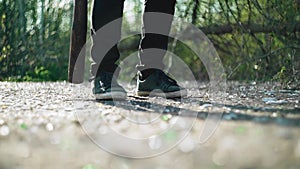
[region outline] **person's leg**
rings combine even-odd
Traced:
[[[139,77],[137,80],[137,95],[142,96],[149,96],[149,95],[169,98],[182,97],[187,94],[187,90],[179,86],[176,81],[171,78],[162,71],[164,69],[163,58],[166,53],[168,46],[168,37],[173,19],[175,8],[176,0],[145,0],[145,8],[143,18],[143,34],[141,42],[140,47],[139,55],[141,64],[136,67],[139,71]]]
[[[120,55],[118,49],[117,44],[114,44],[112,48],[111,47],[111,42],[119,42],[121,35],[121,24],[122,26],[121,20],[123,13],[124,0],[94,0],[93,12],[92,17],[92,23],[93,29],[97,35],[93,35],[93,45],[91,53],[93,62],[91,68],[91,72],[92,76],[96,77],[100,73],[104,71],[109,72],[114,72],[118,67],[115,62],[118,60]],[[114,23],[108,29],[102,29],[103,27],[112,22]],[[97,32],[100,28],[101,29],[101,35],[98,35]],[[110,49],[108,52],[104,50]],[[119,19],[117,22],[114,20]]]
[[[93,14],[92,17],[93,35],[92,37],[93,41],[93,45],[91,53],[93,62],[91,66],[92,81],[93,89],[93,93],[96,98],[101,100],[106,99],[126,99],[126,91],[118,83],[115,76],[114,78],[114,73],[118,67],[116,63],[120,56],[117,45],[120,39],[121,35],[122,18],[123,12],[124,0],[94,0]]]
[[[146,69],[150,68],[154,68],[163,69],[164,67],[163,62],[163,58],[167,50],[168,46],[168,36],[164,36],[169,34],[172,22],[175,9],[176,0],[145,0],[145,5],[143,19],[143,28],[142,39],[141,39],[139,55],[141,63],[137,66],[138,70],[145,70],[147,71],[142,71],[146,76],[151,73],[151,70],[148,71]],[[148,33],[151,32],[157,32],[158,29],[160,34]],[[154,14],[148,12],[156,12]],[[162,13],[161,15],[158,13]]]

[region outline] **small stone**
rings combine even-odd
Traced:
[[[205,109],[213,107],[213,105],[211,104],[204,104],[200,106],[200,109]]]
[[[241,93],[240,96],[240,98],[247,98],[247,94],[243,93]]]
[[[184,139],[179,145],[178,147],[179,149],[180,150],[185,153],[188,153],[194,150],[195,148],[195,143],[192,139],[188,137],[189,138]]]
[[[264,98],[261,100],[267,104],[285,104],[289,102],[285,100],[278,100],[275,98]]]
[[[5,121],[2,119],[0,119],[0,125],[4,125]]]
[[[47,123],[46,126],[46,130],[49,131],[53,131],[54,129],[54,127],[52,123]]]
[[[263,98],[262,101],[266,103],[276,101],[276,98]]]
[[[278,117],[278,113],[275,113],[275,112],[271,114],[271,117],[274,118]]]
[[[1,136],[5,136],[9,135],[10,131],[9,127],[6,125],[2,126],[0,128],[0,134]]]
[[[148,139],[148,144],[151,149],[156,150],[160,148],[161,148],[162,144],[162,141],[159,136],[153,136]]]

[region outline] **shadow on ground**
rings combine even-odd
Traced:
[[[101,103],[105,105],[114,106],[124,109],[134,111],[141,111],[147,113],[154,112],[164,114],[169,114],[177,116],[179,115],[185,117],[193,117],[197,116],[197,118],[204,120],[206,119],[209,113],[213,114],[222,113],[222,119],[229,121],[249,121],[257,123],[266,124],[272,123],[285,126],[300,126],[300,108],[279,108],[261,107],[257,107],[241,105],[217,104],[213,104],[209,102],[205,102],[197,100],[192,98],[174,99],[174,101],[187,102],[195,102],[200,105],[208,105],[224,107],[223,112],[201,111],[195,111],[187,109],[181,108],[178,106],[168,106],[161,104],[152,102],[145,98],[131,97],[125,101],[102,100],[90,101]],[[294,115],[297,117],[287,117],[288,113],[290,115]],[[182,109],[185,113],[183,114],[178,114]]]

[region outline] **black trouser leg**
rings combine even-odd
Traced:
[[[142,39],[140,45],[140,50],[139,55],[141,63],[138,67],[139,70],[150,68],[156,68],[163,69],[164,65],[163,64],[163,58],[166,53],[168,46],[168,36],[164,35],[169,35],[170,29],[172,22],[175,9],[176,0],[146,0],[145,3],[145,10],[144,10],[146,14],[143,15],[143,30]],[[147,15],[147,12],[156,12],[157,14],[153,15],[151,14]],[[146,33],[148,32],[158,32],[161,34]],[[165,14],[160,15],[157,13],[163,13]],[[154,50],[156,49],[162,49],[160,50]],[[163,15],[168,14],[170,15]]]
[[[121,19],[123,14],[124,0],[94,0],[94,4],[92,18],[92,26],[96,33],[93,37],[93,45],[91,53],[93,62],[91,68],[91,72],[92,76],[96,76],[102,71],[114,72],[118,67],[115,62],[119,59],[120,55],[117,47],[117,43],[114,44],[112,48],[111,47],[112,42],[119,42],[121,35],[121,26],[122,24]],[[107,29],[103,29],[110,23],[114,23]],[[104,52],[109,49],[111,49],[108,52]],[[117,22],[113,21],[119,19]],[[97,35],[99,29],[101,29]]]

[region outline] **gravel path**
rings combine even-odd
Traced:
[[[20,83],[0,82],[0,169],[51,169],[55,168],[108,169],[136,169],[140,168],[153,169],[229,169],[296,169],[300,168],[300,103],[300,90],[283,90],[276,84],[267,83],[261,84],[245,84],[230,82],[226,98],[212,98],[207,92],[206,84],[201,84],[201,90],[196,92],[193,88],[189,88],[189,97],[175,100],[169,100],[162,98],[146,98],[136,97],[130,92],[127,101],[95,101],[90,93],[90,88],[88,84],[80,85],[73,85],[65,82],[49,83]],[[126,86],[127,90],[132,91],[133,86]]]

